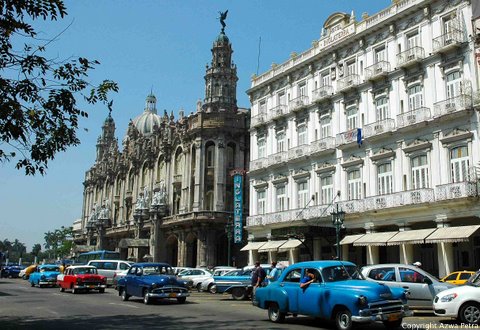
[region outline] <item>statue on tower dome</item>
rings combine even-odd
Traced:
[[[228,10],[226,10],[226,11],[222,13],[223,12],[219,12],[220,16],[219,19],[222,26],[222,31],[223,33],[226,26],[225,21],[226,17],[227,19]]]

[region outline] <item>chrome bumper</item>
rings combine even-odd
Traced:
[[[91,289],[95,290],[104,288],[108,287],[104,284],[98,285],[79,285],[77,284],[73,286],[75,287],[73,288],[78,289]]]
[[[175,298],[188,297],[190,294],[187,292],[173,292],[157,293],[153,293],[152,292],[145,294],[150,298],[159,298],[157,299],[166,298]]]
[[[352,321],[362,323],[376,321],[395,321],[399,319],[413,315],[413,311],[409,310],[408,306],[403,306],[400,311],[393,312],[383,312],[381,311],[375,314],[371,315],[370,310],[360,310],[358,316],[352,316]]]

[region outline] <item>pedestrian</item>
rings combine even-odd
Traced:
[[[277,268],[277,263],[276,261],[272,261],[271,266],[272,270],[271,268],[270,274],[265,277],[269,280],[269,283],[273,282],[277,280],[280,274],[280,270],[281,269]]]
[[[259,261],[255,261],[255,267],[252,273],[252,278],[251,282],[252,286],[252,299],[254,298],[255,292],[257,288],[264,285],[264,281],[266,277],[266,273],[264,269],[261,266]]]

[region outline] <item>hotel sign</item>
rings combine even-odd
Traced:
[[[355,34],[355,24],[351,24],[342,28],[340,25],[333,26],[329,31],[328,35],[319,41],[319,47],[320,49],[327,48],[337,43],[342,40],[347,38],[352,35]]]
[[[236,172],[234,175],[234,208],[233,231],[234,243],[242,243],[243,211],[243,187],[242,189],[243,181],[243,173]]]

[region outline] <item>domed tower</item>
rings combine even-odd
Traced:
[[[225,25],[226,24],[222,23],[223,28],[213,44],[212,53],[212,61],[210,66],[207,65],[205,80],[205,97],[202,109],[207,112],[224,111],[234,112],[237,110],[236,89],[238,79],[236,66],[232,61],[232,56],[233,50],[230,42],[224,31]]]
[[[154,133],[154,126],[159,126],[161,122],[161,118],[157,115],[156,104],[156,97],[151,93],[147,96],[146,100],[144,112],[133,120],[133,124],[142,135],[148,135]]]
[[[102,160],[106,154],[111,148],[113,146],[118,146],[115,137],[115,124],[114,120],[111,115],[111,111],[110,111],[102,126],[102,134],[98,137],[96,146],[97,150],[97,154],[96,159],[97,162]]]

